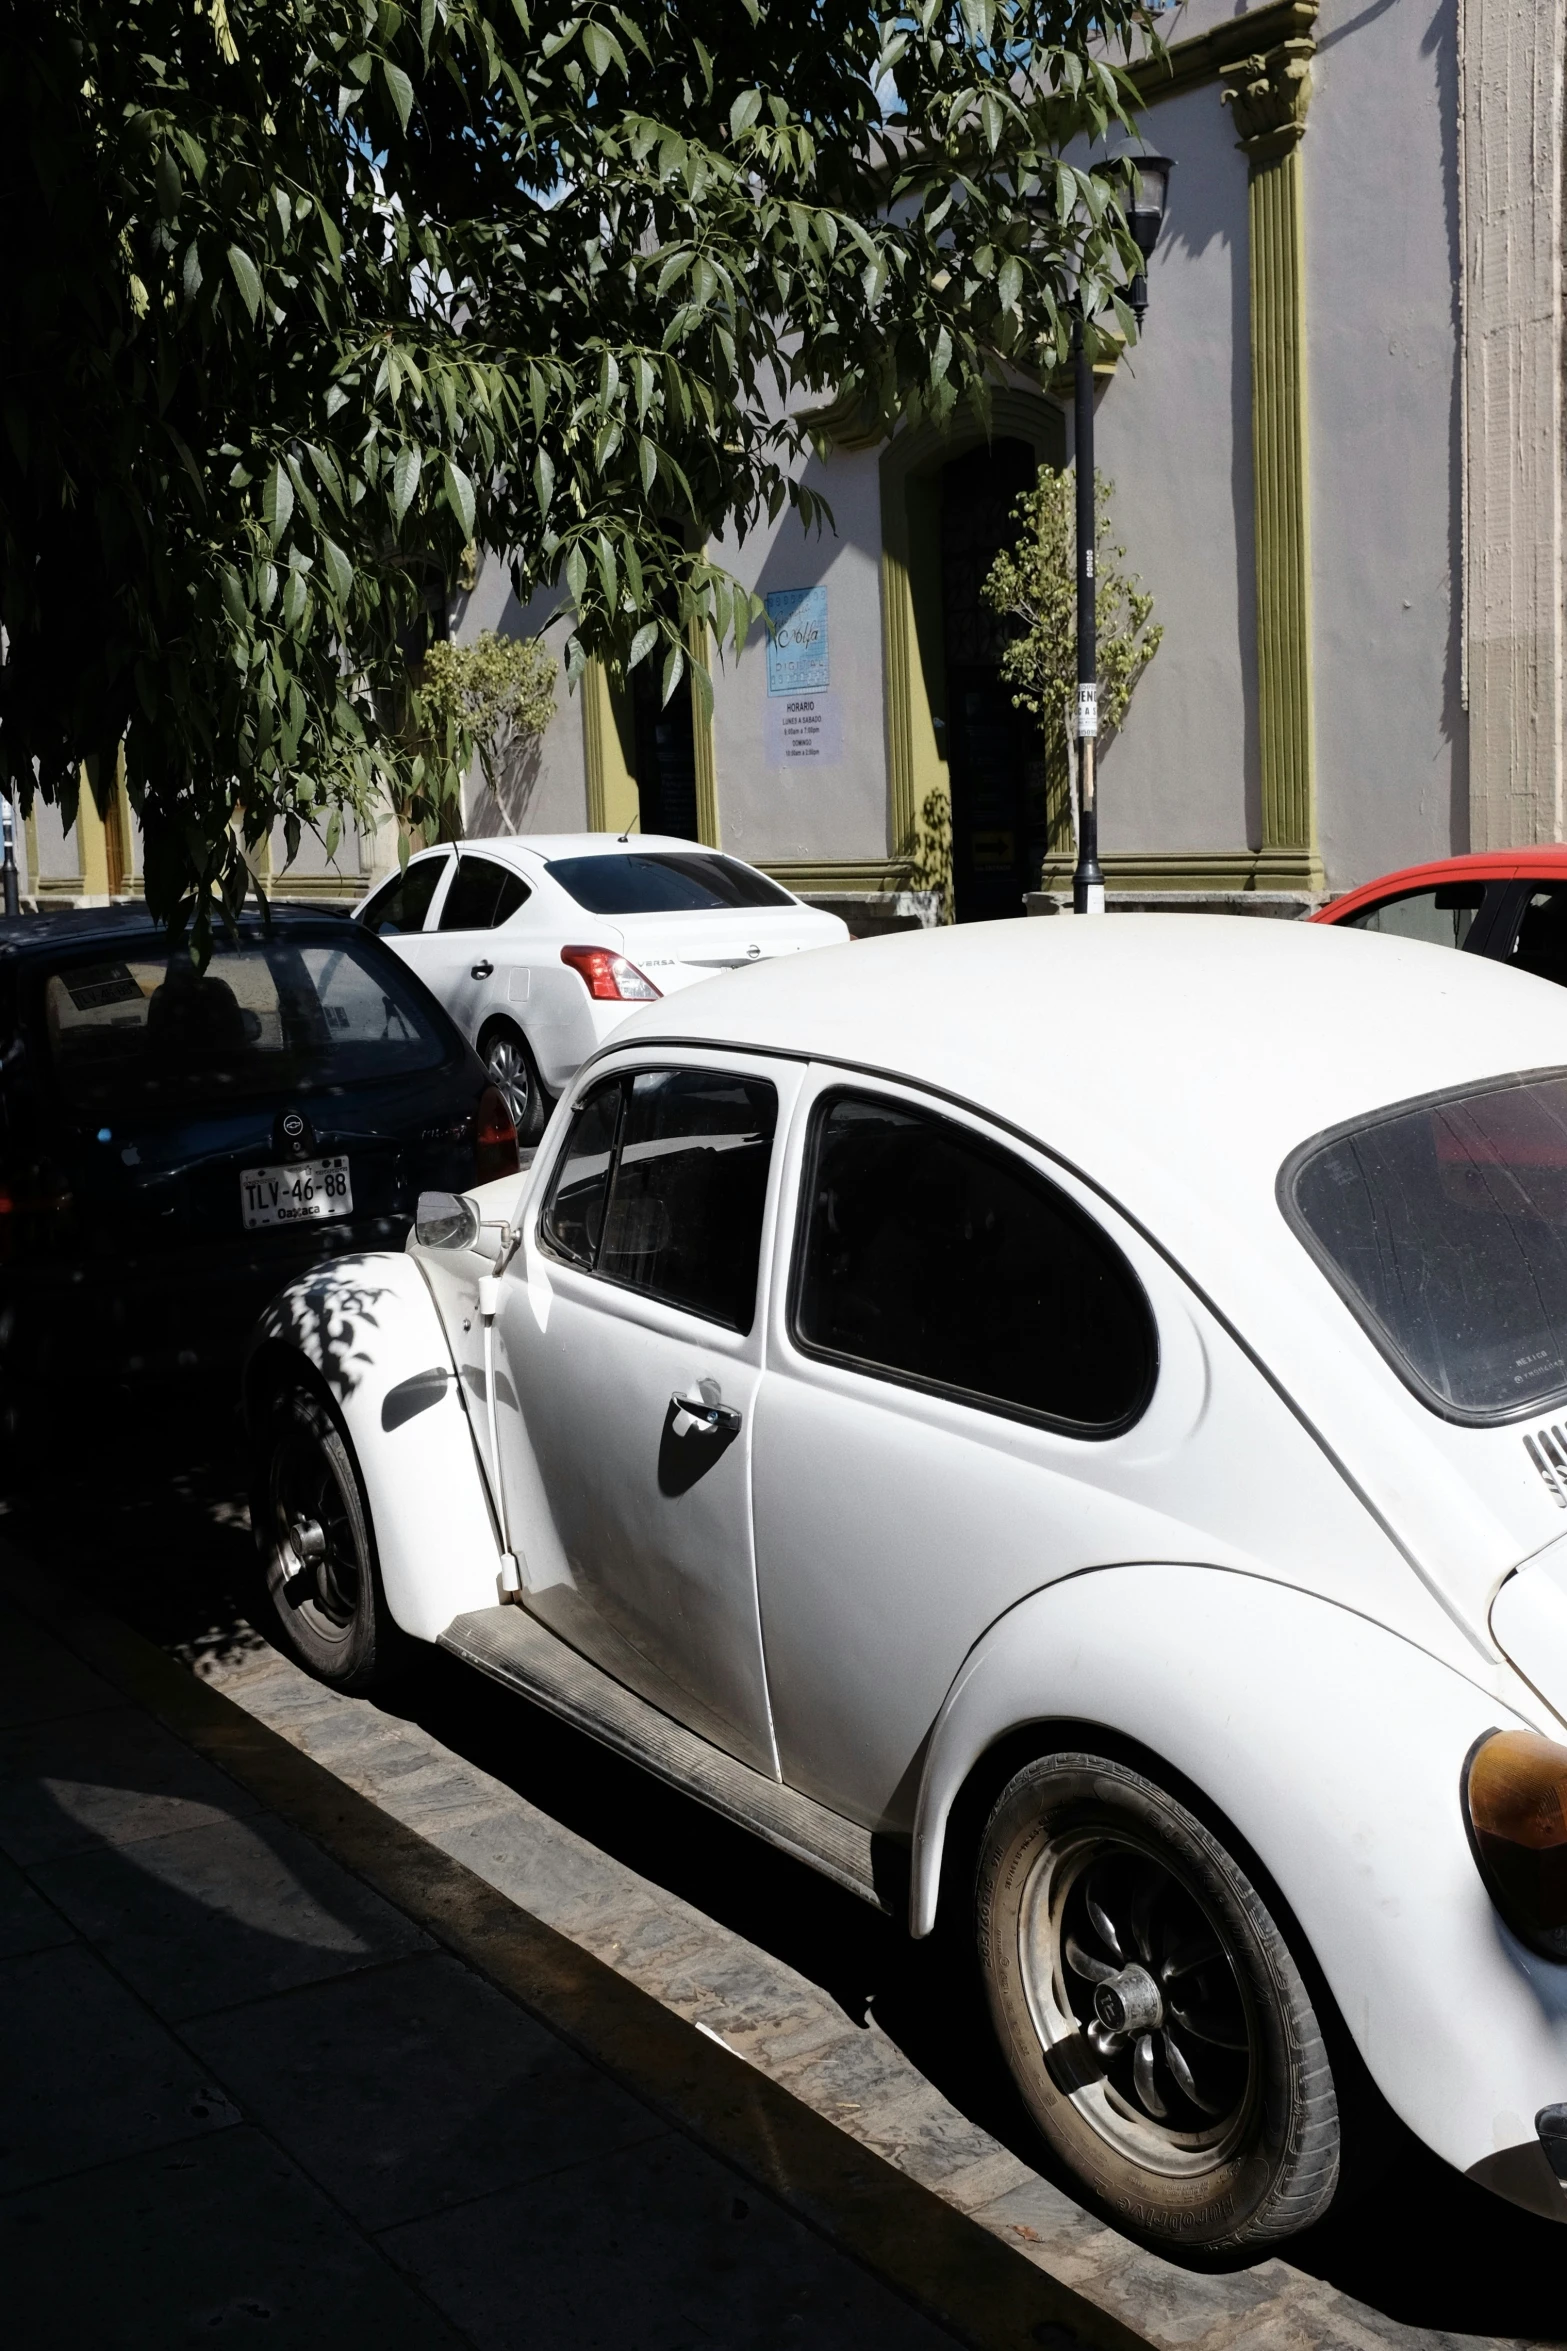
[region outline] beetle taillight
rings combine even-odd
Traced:
[[[623,954],[603,947],[569,946],[561,948],[561,961],[579,973],[593,998],[604,1001],[639,1002],[657,1000],[662,992]]]
[[[475,1137],[476,1181],[482,1183],[517,1173],[520,1165],[516,1125],[503,1097],[495,1087],[487,1085],[479,1100]]]

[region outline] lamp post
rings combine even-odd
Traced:
[[[0,840],[3,844],[3,851],[0,855],[0,885],[3,889],[3,913],[7,918],[20,915],[19,877],[15,854],[15,812],[13,803],[8,793],[0,803]]]
[[[1099,863],[1096,763],[1098,724],[1095,545],[1096,540],[1093,381],[1087,331],[1092,323],[1080,298],[1073,327],[1077,632],[1077,690],[1076,735],[1079,813],[1077,858],[1073,880],[1073,913],[1102,914],[1105,910],[1104,877]],[[1131,234],[1145,262],[1154,250],[1165,209],[1171,160],[1159,155],[1126,156],[1133,182],[1126,213]],[[1140,327],[1147,308],[1146,273],[1140,270],[1130,283],[1129,300]]]

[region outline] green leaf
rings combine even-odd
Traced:
[[[262,295],[262,283],[255,264],[247,252],[237,244],[231,244],[228,248],[227,256],[231,272],[253,323],[257,318]]]
[[[658,642],[660,633],[657,623],[647,622],[638,629],[632,641],[627,660],[628,670],[636,668]]]
[[[475,525],[475,488],[468,474],[449,458],[444,463],[445,488],[447,502],[462,531],[465,542],[473,540]]]
[[[323,538],[320,544],[330,590],[340,607],[347,605],[353,589],[354,581],[353,569],[342,549],[331,538]]]
[[[756,88],[742,92],[736,97],[730,109],[729,126],[731,139],[736,140],[755,123],[761,111],[762,95]]]
[[[1015,255],[1008,255],[1002,264],[997,281],[997,293],[999,304],[1003,311],[1016,310],[1023,280],[1022,264]]]
[[[285,532],[294,508],[294,489],[282,461],[274,461],[264,482],[262,511],[271,544],[275,549]]]
[[[574,542],[568,554],[565,569],[568,587],[574,602],[580,607],[585,590],[587,578],[587,566],[580,544]]]
[[[554,487],[554,468],[547,451],[541,446],[536,453],[533,471],[533,481],[541,517],[548,514]]]
[[[384,84],[396,111],[401,128],[406,132],[414,103],[414,89],[408,74],[397,64],[383,58],[381,67]]]
[[[672,647],[664,663],[661,698],[662,706],[667,707],[684,673],[685,665],[685,654],[678,644]]]
[[[417,492],[422,469],[422,453],[417,447],[405,445],[399,452],[393,468],[392,484],[393,490],[392,504],[394,520],[400,527]]]

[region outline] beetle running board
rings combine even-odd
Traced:
[[[514,1605],[459,1615],[438,1638],[440,1646],[655,1774],[724,1817],[752,1831],[878,1908],[891,1908],[874,1886],[871,1834],[804,1795],[738,1761],[634,1693]]]

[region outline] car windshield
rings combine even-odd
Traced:
[[[60,1088],[78,1106],[202,1104],[365,1081],[381,1081],[440,1066],[451,1049],[392,962],[347,927],[329,943],[298,942],[282,937],[217,952],[199,976],[187,952],[136,941],[117,954],[103,947],[49,971],[42,986],[42,1028]]]
[[[1567,1397],[1567,1072],[1547,1072],[1401,1107],[1305,1147],[1286,1166],[1281,1179],[1282,1204],[1335,1284],[1401,1374],[1423,1399],[1450,1418],[1479,1422],[1509,1419]]]
[[[546,869],[586,912],[604,915],[788,906],[794,903],[789,894],[762,875],[732,859],[714,853],[652,851],[621,854],[596,854],[553,860]]]

